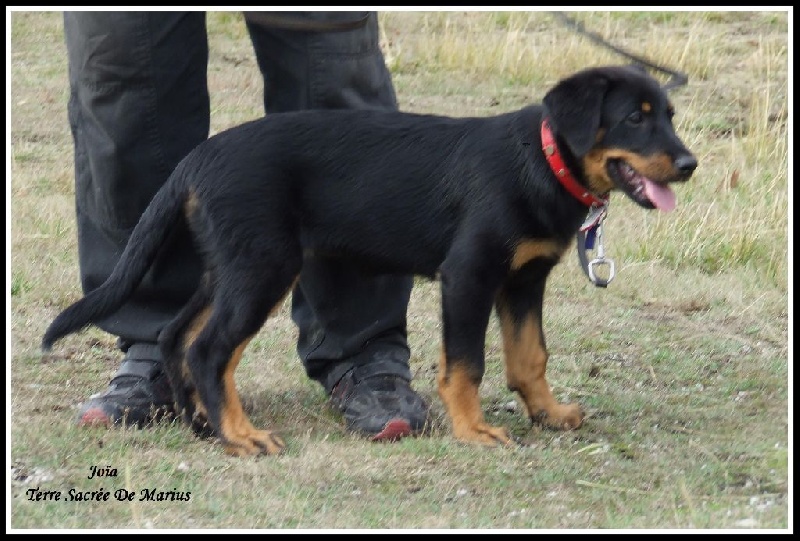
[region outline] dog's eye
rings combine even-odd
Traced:
[[[634,125],[640,125],[644,119],[644,114],[640,111],[635,111],[628,116],[626,120],[629,124]]]

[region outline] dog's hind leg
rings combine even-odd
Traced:
[[[186,352],[207,322],[210,311],[211,289],[212,280],[209,273],[205,274],[194,294],[178,314],[159,334],[159,342],[164,360],[164,370],[169,380],[175,401],[177,413],[182,416],[185,422],[192,426],[195,433],[201,436],[209,436],[212,432],[207,420],[205,408],[199,398],[198,392],[189,372],[186,360]]]
[[[239,261],[230,261],[218,272],[208,319],[187,353],[187,360],[191,375],[207,413],[209,422],[221,439],[227,453],[238,456],[280,453],[284,447],[282,439],[271,431],[255,429],[243,409],[234,380],[234,374],[246,346],[267,319],[281,304],[294,285],[300,270],[301,259],[298,251],[297,257],[288,257],[284,254],[273,258],[255,258],[250,256]]]
[[[584,417],[579,404],[561,404],[554,397],[545,376],[548,357],[542,326],[542,310],[546,279],[555,262],[547,259],[536,259],[529,262],[509,277],[497,296],[496,307],[500,321],[504,347],[506,376],[509,389],[518,392],[524,403],[530,418],[551,428],[572,429],[579,427]]]

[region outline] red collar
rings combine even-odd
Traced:
[[[598,197],[590,192],[576,180],[567,167],[560,153],[556,144],[555,138],[549,125],[549,119],[543,118],[541,126],[541,135],[542,149],[549,164],[551,169],[565,189],[581,202],[588,207],[594,206],[603,207],[608,203],[608,197]]]

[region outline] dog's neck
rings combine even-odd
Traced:
[[[592,193],[584,186],[577,181],[566,164],[558,148],[555,137],[550,127],[548,118],[545,117],[541,123],[541,137],[542,149],[549,165],[555,176],[568,192],[581,202],[588,207],[604,207],[608,202],[608,196],[600,197]]]

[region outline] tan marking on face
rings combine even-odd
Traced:
[[[679,177],[680,173],[674,168],[672,159],[667,155],[662,153],[649,156],[644,156],[622,149],[612,149],[595,149],[590,151],[583,160],[586,181],[591,190],[604,193],[614,188],[614,183],[607,171],[607,164],[609,160],[620,159],[626,162],[640,174],[656,182],[665,183]]]
[[[532,239],[524,238],[515,246],[511,262],[511,269],[516,271],[530,261],[537,258],[559,259],[567,247],[557,242],[550,240]]]
[[[613,189],[614,185],[613,181],[608,175],[606,165],[607,156],[605,149],[591,149],[583,159],[583,165],[585,181],[591,191],[596,194],[603,194]]]
[[[673,161],[669,156],[663,153],[654,154],[649,156],[642,156],[628,151],[610,149],[607,154],[607,159],[622,159],[632,167],[640,174],[645,176],[654,181],[663,183],[668,182],[680,176],[680,172],[675,169]]]
[[[642,102],[641,106],[641,110],[645,113],[649,113],[652,109],[652,105],[648,102]]]
[[[595,139],[595,143],[600,143],[603,139],[606,133],[605,129],[601,128],[600,128],[597,133]]]

